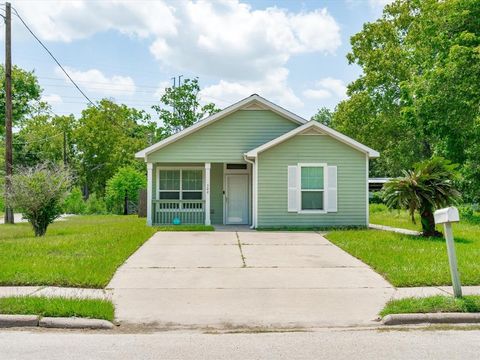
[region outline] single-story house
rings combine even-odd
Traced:
[[[366,226],[368,222],[368,187],[369,159],[380,156],[378,152],[316,121],[308,121],[258,95],[254,94],[137,153],[136,157],[144,160],[147,164],[147,221],[149,225],[170,224],[247,224],[253,227],[314,226]]]

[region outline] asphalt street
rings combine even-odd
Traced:
[[[204,333],[196,331],[177,331],[150,333],[126,333],[43,331],[29,331],[1,330],[0,335],[0,359],[14,360],[19,359],[51,360],[88,359],[198,359],[317,359],[410,359],[478,359],[480,352],[480,330],[401,330],[345,329],[323,329],[309,332],[259,333]]]

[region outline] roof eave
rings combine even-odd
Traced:
[[[181,131],[171,136],[136,153],[135,157],[140,158],[145,158],[150,154],[204,127],[211,123],[221,119],[249,104],[256,101],[264,105],[274,112],[279,114],[292,121],[302,125],[308,123],[308,121],[293,113],[271,102],[256,94],[254,94],[237,102],[237,103],[231,105],[217,113],[212,115]]]

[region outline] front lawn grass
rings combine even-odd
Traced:
[[[422,298],[408,298],[396,300],[390,300],[379,314],[383,317],[389,314],[419,313],[459,312],[464,313],[480,312],[480,296],[475,295],[467,296],[460,298],[455,298],[451,296],[442,296],[440,295]]]
[[[332,242],[369,265],[395,286],[401,287],[451,285],[451,281],[446,246],[444,238],[426,238],[399,234],[387,231],[375,230],[345,230],[328,232],[326,237]],[[480,285],[480,225],[463,221],[453,225],[454,237],[461,281],[462,285]],[[400,227],[391,220],[383,222],[383,225]],[[389,219],[387,214],[377,214],[377,220],[381,217]],[[404,217],[401,221],[406,221],[407,214],[403,211]]]
[[[62,297],[52,298],[49,297],[21,296],[11,297],[0,298],[0,314],[7,314],[39,315],[45,317],[75,317],[101,319],[113,321],[114,317],[114,306],[111,301],[106,300],[94,299],[60,298]]]
[[[155,229],[157,231],[176,231],[180,232],[187,231],[215,231],[214,226],[208,225],[202,225],[198,224],[200,225],[170,225],[156,226]]]
[[[146,226],[145,220],[134,216],[126,216],[107,215],[103,216],[74,216],[62,221],[57,221],[49,227],[45,237],[35,238],[29,223],[21,223],[13,225],[0,225],[0,285],[45,285],[100,288],[105,287],[113,275],[116,269],[156,231],[154,228]]]

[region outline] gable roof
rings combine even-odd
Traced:
[[[296,135],[315,130],[330,136],[341,142],[342,142],[357,150],[367,154],[371,158],[375,158],[381,156],[378,152],[362,144],[351,138],[328,127],[316,121],[312,120],[262,145],[247,152],[245,155],[250,158],[256,158],[258,154],[287,140]]]
[[[254,94],[224,109],[217,113],[210,116],[179,132],[174,134],[167,138],[140,151],[135,154],[135,158],[146,158],[146,156],[176,141],[197,131],[202,128],[231,114],[236,111],[244,109],[249,110],[254,110],[259,109],[266,110],[270,110],[278,114],[287,119],[300,125],[307,123],[308,121],[293,113],[275,104],[256,94]]]

